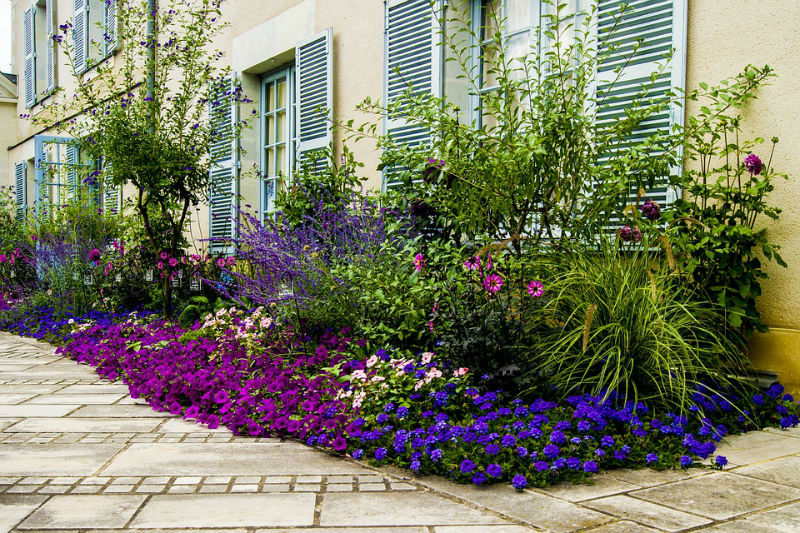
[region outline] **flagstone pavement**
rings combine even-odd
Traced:
[[[518,493],[506,485],[480,488],[453,484],[440,478],[411,478],[408,471],[388,468],[377,469],[283,439],[234,437],[226,429],[211,430],[153,410],[128,396],[126,386],[99,379],[91,368],[57,356],[50,345],[0,333],[0,531],[215,531],[303,533],[520,533],[530,531],[642,532],[691,530],[755,533],[800,531],[800,430],[768,430],[731,438],[720,449],[732,465],[722,472],[705,469],[666,472],[619,470],[597,476],[593,485],[563,485]]]

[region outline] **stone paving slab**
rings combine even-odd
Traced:
[[[145,496],[119,496],[115,495],[93,496],[69,495],[71,496],[53,496],[19,525],[17,529],[56,528],[93,528],[124,527],[145,500]]]
[[[717,474],[645,489],[631,493],[633,497],[715,519],[728,519],[735,516],[794,500],[800,499],[800,489],[729,473],[721,472]]]
[[[737,468],[731,471],[737,474],[752,477],[763,480],[790,486],[800,488],[800,456],[793,456],[785,458],[746,466]]]
[[[731,465],[744,465],[794,454],[800,453],[800,440],[783,434],[767,431],[758,431],[740,435],[736,435],[726,438],[719,446],[716,453],[725,456]]]
[[[112,458],[122,449],[122,445],[100,444],[90,446],[62,444],[46,444],[35,446],[24,444],[11,444],[1,443],[0,448],[0,475],[4,476],[17,475],[37,475],[41,474],[56,475],[90,475],[94,473]]]
[[[137,432],[144,433],[153,431],[162,421],[152,418],[133,419],[117,418],[81,418],[73,417],[51,418],[41,417],[24,420],[6,429],[5,432],[54,432],[58,433],[77,432],[83,433],[100,432]]]
[[[711,523],[711,520],[659,505],[623,495],[618,495],[591,501],[586,503],[588,507],[622,518],[631,520],[666,531],[675,532]]]
[[[91,417],[98,418],[155,418],[163,420],[165,418],[171,416],[167,413],[160,412],[153,410],[149,405],[118,405],[85,405],[72,412],[70,416],[87,418]]]
[[[131,524],[131,528],[217,527],[257,526],[313,526],[316,500],[314,494],[241,494],[232,495],[156,496],[149,500]]]
[[[22,404],[18,405],[0,405],[0,417],[28,418],[39,417],[55,417],[64,416],[77,409],[80,405],[39,405]]]
[[[7,405],[15,404],[19,404],[34,397],[36,394],[28,393],[0,393],[0,404]]]
[[[28,401],[27,404],[74,404],[81,405],[104,404],[111,404],[123,398],[123,394],[117,393],[70,394],[64,393],[58,393],[45,396],[39,396]]]
[[[437,495],[426,493],[381,493],[327,494],[323,502],[320,522],[321,526],[364,526],[375,525],[402,526],[448,524],[458,524],[465,525],[502,523],[506,521],[463,506]]]
[[[254,469],[262,475],[311,474],[353,474],[366,472],[365,468],[353,463],[336,459],[298,443],[248,443],[245,438],[242,443],[212,443],[172,445],[168,443],[145,444],[141,443],[132,444],[114,458],[103,471],[104,475],[116,476],[123,475],[178,475],[188,472],[203,476],[218,475],[245,475],[254,473]]]

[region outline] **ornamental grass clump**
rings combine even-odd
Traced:
[[[685,280],[663,265],[657,252],[631,250],[632,246],[616,243],[574,253],[553,255],[555,276],[548,281],[548,290],[536,327],[541,328],[540,334],[528,353],[527,361],[528,377],[535,386],[554,387],[557,394],[565,397],[579,392],[606,397],[613,393],[637,401],[643,401],[654,408],[684,413],[691,393],[703,383],[714,383],[718,386],[740,390],[751,377],[749,362],[730,339],[714,327],[722,321],[719,308],[696,299]]]

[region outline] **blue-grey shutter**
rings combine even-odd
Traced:
[[[625,117],[625,110],[635,105],[637,97],[641,98],[643,86],[651,85],[651,73],[661,72],[641,103],[646,106],[649,102],[666,100],[671,92],[679,94],[685,86],[686,0],[598,0],[598,12],[597,29],[599,54],[606,54],[598,66],[597,95],[599,104],[596,118],[598,125],[611,124]],[[637,145],[658,131],[669,131],[676,125],[683,126],[683,107],[676,101],[665,109],[642,122],[630,137],[621,141],[620,148]],[[646,192],[646,197],[663,205],[674,200],[675,192],[667,187],[665,180]],[[627,4],[628,8],[619,22],[615,23],[622,4]],[[664,58],[674,49],[671,62]]]
[[[73,59],[74,69],[79,73],[86,71],[88,60],[88,12],[88,0],[73,0]]]
[[[105,54],[107,55],[115,52],[118,47],[118,23],[117,16],[118,0],[106,0],[104,3],[104,25],[105,33],[104,37],[105,47]]]
[[[23,161],[15,163],[15,202],[17,210],[16,213],[17,218],[21,218],[24,216],[27,206],[27,164]]]
[[[24,80],[25,106],[28,108],[34,106],[37,100],[36,87],[36,60],[35,37],[35,9],[32,7],[24,12]]]
[[[77,145],[71,143],[66,145],[66,161],[67,167],[66,174],[67,198],[71,200],[77,198],[79,187],[79,149]]]
[[[121,187],[112,182],[112,172],[111,165],[104,160],[104,164],[102,170],[103,183],[102,200],[103,209],[107,212],[120,213],[122,202]]]
[[[209,116],[212,138],[210,146],[209,207],[210,215],[209,234],[211,251],[231,251],[230,241],[234,236],[237,202],[238,143],[233,131],[237,119],[238,107],[234,94],[236,83],[234,76],[230,75],[225,77],[213,87],[212,97],[209,103]]]
[[[296,160],[299,165],[310,158],[312,152],[326,148],[331,141],[331,124],[327,115],[333,108],[332,56],[332,29],[330,28],[296,44],[296,66],[295,101],[297,133]],[[314,167],[318,170],[324,167],[325,161],[317,158]]]
[[[46,0],[46,8],[47,50],[47,79],[46,92],[49,93],[55,89],[56,85],[56,71],[55,43],[54,39],[55,33],[55,0]]]
[[[433,7],[430,0],[386,0],[385,6],[384,97],[385,104],[390,104],[411,87],[413,94],[417,95],[430,94],[436,96],[440,96],[441,54],[434,9],[441,7],[438,1]],[[412,147],[430,143],[432,133],[426,128],[409,122],[402,115],[386,117],[385,131],[395,141]],[[396,186],[396,182],[385,182],[386,187]],[[393,169],[388,169],[385,174],[385,179],[389,177]]]

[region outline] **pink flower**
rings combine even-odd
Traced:
[[[464,367],[463,367],[456,370],[453,375],[455,377],[459,377],[464,375],[468,372],[468,368]]]
[[[500,276],[496,274],[487,275],[483,282],[484,287],[486,291],[493,294],[499,291],[504,283]]]
[[[424,258],[421,253],[418,253],[414,258],[414,268],[416,272],[421,272],[424,266],[425,266],[425,262]]]
[[[481,266],[480,258],[478,256],[474,256],[468,259],[464,262],[464,266],[466,270],[479,270]]]
[[[538,298],[542,296],[544,292],[543,289],[543,285],[539,280],[534,280],[529,283],[527,287],[527,291],[530,296],[534,298]]]
[[[487,253],[487,258],[485,266],[486,270],[488,271],[492,269],[492,262],[491,253]]]
[[[434,324],[432,320],[429,320],[428,322],[428,326],[429,330],[431,333],[434,332]]]
[[[226,262],[224,258],[221,258],[216,261],[218,267],[222,268],[226,266]]]
[[[157,264],[157,268],[160,270],[163,270],[164,266],[164,263],[161,261],[160,260]]]
[[[759,157],[751,152],[744,160],[744,164],[746,168],[751,175],[758,175],[762,172],[763,164]]]
[[[173,257],[169,259],[169,263],[171,267],[173,267],[177,266],[178,262],[179,261],[175,258]]]
[[[233,266],[236,262],[236,261],[235,257],[231,256],[227,258],[227,265],[229,266]]]
[[[99,250],[95,248],[90,251],[89,256],[89,260],[93,262],[98,260],[101,256],[101,254]]]
[[[160,259],[163,260],[167,260],[167,259],[169,256],[170,255],[166,252],[161,252],[160,255]]]

